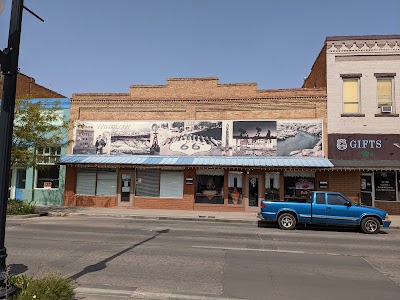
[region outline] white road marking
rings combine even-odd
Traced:
[[[166,300],[171,298],[175,299],[188,300],[240,300],[242,299],[234,298],[227,298],[219,297],[195,295],[188,295],[171,293],[171,294],[158,293],[144,292],[134,292],[131,297],[130,299],[145,299],[162,300]]]
[[[204,246],[192,246],[192,248],[214,249],[224,250],[245,251],[269,252],[283,253],[302,254],[320,255],[341,256],[359,257],[363,257],[364,256],[358,255],[345,254],[335,253],[317,253],[301,251],[283,250],[265,249],[245,248],[224,247]]]

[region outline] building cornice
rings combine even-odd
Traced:
[[[351,53],[362,54],[372,54],[370,53],[379,54],[400,54],[400,39],[396,40],[389,40],[385,41],[379,40],[368,40],[358,41],[354,40],[340,41],[327,41],[327,53],[340,53],[347,54]]]

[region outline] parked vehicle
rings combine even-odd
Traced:
[[[371,234],[378,233],[381,227],[389,227],[391,222],[388,217],[388,214],[383,210],[365,206],[358,205],[354,203],[341,193],[333,192],[314,191],[309,193],[308,197],[301,202],[273,201],[262,201],[261,206],[261,216],[267,221],[277,222],[280,228],[286,230],[294,229],[296,225],[300,223],[307,224],[343,225],[348,226],[359,226],[364,233]]]

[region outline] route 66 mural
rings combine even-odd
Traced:
[[[299,156],[322,156],[322,121],[318,120],[305,121],[275,120],[237,121],[230,120],[222,121],[200,120],[166,121],[77,121],[74,130],[74,137],[73,154],[120,155],[134,155],[191,156],[195,155],[202,156]]]

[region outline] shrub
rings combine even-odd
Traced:
[[[7,205],[7,215],[21,215],[32,214],[35,212],[35,208],[36,208],[32,201],[28,202],[29,201],[22,201],[13,199],[9,199]]]
[[[35,299],[39,300],[43,299],[48,300],[71,300],[75,299],[75,292],[74,290],[76,286],[75,282],[72,280],[67,278],[63,278],[60,274],[56,273],[48,273],[36,278],[32,278],[24,274],[12,277],[9,282],[19,289],[16,295],[12,296],[9,300],[30,300]]]

